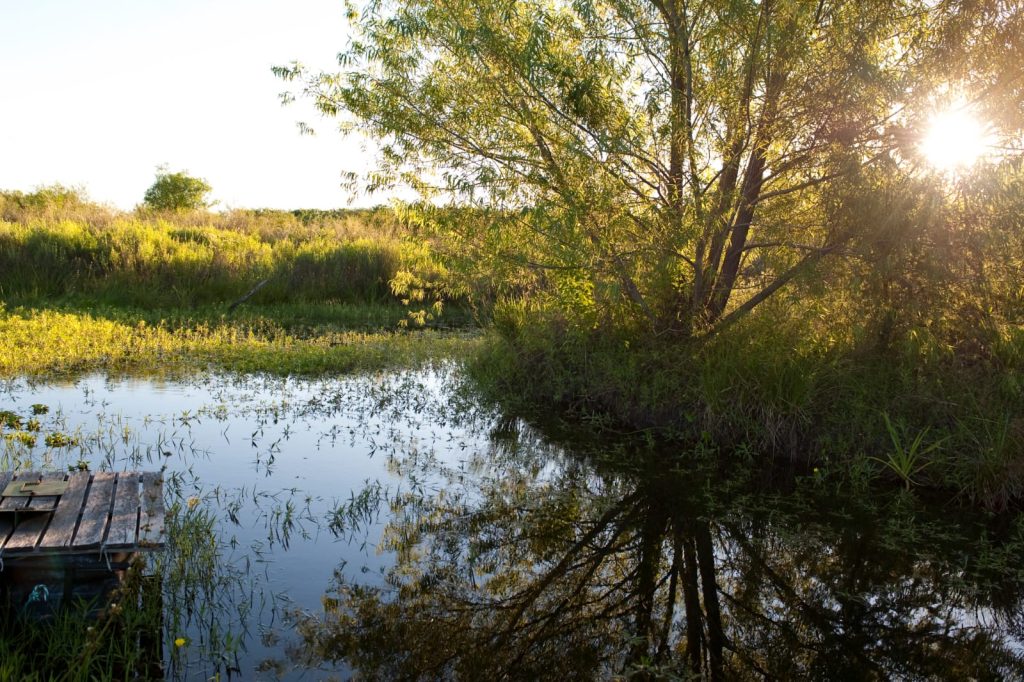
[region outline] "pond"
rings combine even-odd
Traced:
[[[968,513],[951,502],[925,504],[902,490],[871,496],[845,491],[815,474],[765,483],[740,453],[724,471],[719,457],[650,451],[624,442],[566,444],[476,401],[455,364],[441,366],[372,376],[305,380],[214,374],[183,382],[91,376],[64,383],[8,382],[0,393],[0,409],[36,417],[39,436],[0,440],[0,465],[25,468],[162,469],[173,517],[164,566],[164,662],[167,679],[346,679],[356,671],[369,679],[599,679],[633,675],[643,680],[698,675],[724,679],[940,679],[1024,677],[1024,532],[1017,518]],[[187,536],[189,527],[209,529],[205,540]]]

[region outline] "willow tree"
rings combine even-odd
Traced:
[[[577,306],[602,308],[653,330],[687,334],[723,325],[768,298],[800,273],[864,233],[884,229],[884,208],[871,220],[855,219],[843,206],[881,181],[909,172],[915,161],[913,125],[925,116],[924,102],[960,90],[971,98],[982,87],[1011,94],[1020,84],[976,79],[977,69],[957,71],[958,83],[939,85],[944,64],[980,46],[998,54],[993,35],[1012,43],[1022,18],[1019,2],[998,0],[372,0],[350,10],[353,34],[336,73],[310,72],[297,65],[275,69],[279,76],[300,82],[322,111],[375,138],[380,152],[372,172],[357,180],[373,191],[406,182],[422,192],[430,207],[449,202],[481,210],[450,225],[461,249],[561,294]]]

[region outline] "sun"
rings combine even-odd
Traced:
[[[919,148],[925,159],[937,170],[952,172],[969,168],[989,152],[992,142],[992,136],[988,127],[973,113],[968,105],[960,103],[933,114]]]

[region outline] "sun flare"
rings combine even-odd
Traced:
[[[959,104],[935,113],[930,119],[925,135],[920,144],[920,150],[931,166],[943,171],[954,171],[970,167],[987,153],[992,143],[991,134],[986,125],[980,121],[967,105]]]

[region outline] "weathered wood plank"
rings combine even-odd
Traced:
[[[24,509],[29,503],[30,498],[18,497],[0,499],[0,509]],[[4,519],[3,521],[6,531],[0,530],[0,535],[4,539],[0,544],[0,549],[6,549],[7,543],[14,528],[14,514],[3,514]],[[9,480],[28,481],[39,480],[43,476],[37,471],[24,471],[13,474]]]
[[[13,518],[8,518],[4,516],[0,518],[0,549],[4,548],[6,540],[13,528]],[[7,472],[0,472],[0,490],[4,489],[13,476],[13,472],[5,471]]]
[[[24,496],[15,496],[11,497],[4,497],[0,503],[0,509],[21,509],[26,507],[31,498]],[[29,481],[28,482],[41,480],[42,476],[39,472],[21,472],[14,475],[13,480],[21,482]]]
[[[139,486],[141,478],[139,472],[120,472],[117,477],[113,508],[105,545],[111,547],[133,546],[136,541],[139,516],[140,496]]]
[[[35,547],[51,519],[51,514],[38,514],[19,518],[17,526],[9,537],[5,546],[5,550],[30,550]],[[25,509],[51,509],[58,501],[60,496],[34,496],[29,498]],[[63,481],[66,477],[66,473],[60,472],[51,472],[43,475],[41,481]]]
[[[40,549],[53,548],[62,548],[71,546],[74,534],[83,505],[91,476],[89,472],[81,471],[71,474],[68,480],[68,488],[59,503],[48,528],[39,546]]]
[[[93,475],[92,483],[87,493],[78,529],[72,542],[72,546],[76,548],[99,546],[102,541],[108,524],[114,488],[115,474],[108,472],[99,472]]]
[[[56,494],[54,495],[35,495],[31,497],[28,506],[29,509],[54,509],[63,494]],[[46,472],[41,479],[42,482],[62,482],[66,480],[67,476],[67,472]]]
[[[145,472],[142,476],[143,489],[142,493],[139,544],[145,546],[163,545],[164,520],[165,514],[162,486],[162,475],[157,472]]]
[[[155,472],[96,473],[75,472],[69,476],[63,473],[41,475],[36,472],[16,474],[1,472],[0,486],[12,481],[66,481],[66,492],[60,496],[13,497],[0,499],[0,508],[9,509],[35,508],[46,509],[56,508],[52,513],[35,515],[0,515],[0,549],[12,549],[15,554],[25,556],[58,553],[71,555],[88,553],[100,546],[127,549],[139,549],[163,546],[165,519],[161,473]]]

